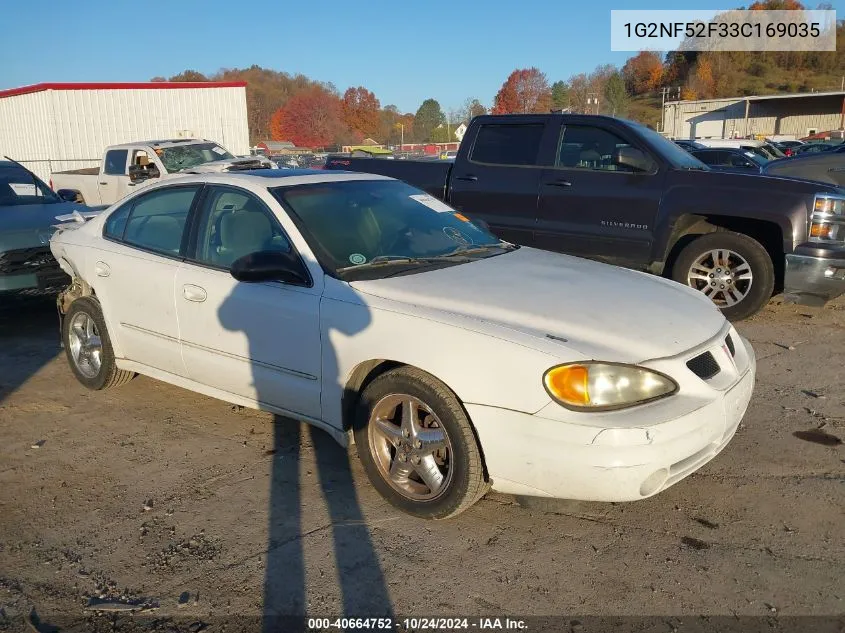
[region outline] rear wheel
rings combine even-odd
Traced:
[[[775,275],[772,260],[765,248],[756,240],[746,235],[727,231],[719,231],[698,237],[681,251],[672,270],[672,278],[699,291],[712,300],[728,320],[737,321],[747,318],[758,312],[771,298],[774,288]]]
[[[63,320],[62,329],[63,342],[71,369],[78,380],[89,389],[98,390],[119,386],[131,380],[134,374],[117,368],[110,340],[98,302],[90,297],[83,297],[73,302]]]
[[[361,461],[371,482],[381,495],[397,508],[420,518],[443,519],[457,515],[476,502],[487,490],[480,451],[469,421],[456,397],[447,387],[426,373],[414,368],[398,368],[381,375],[368,385],[362,394],[355,429],[355,441]]]

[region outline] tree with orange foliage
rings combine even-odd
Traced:
[[[320,148],[340,143],[349,133],[348,127],[344,124],[342,103],[338,96],[320,86],[314,85],[295,94],[280,108],[271,115],[270,130],[273,140],[291,140],[297,147]]]
[[[664,70],[661,56],[653,51],[641,51],[635,56],[629,59],[623,67],[622,72],[628,91],[632,94],[637,95],[656,90],[660,87],[663,77]]]
[[[698,58],[694,72],[690,80],[690,86],[700,98],[710,98],[714,97],[716,90],[716,83],[714,77],[712,64],[706,55],[703,55]]]
[[[545,75],[538,69],[533,67],[526,69],[518,69],[513,71],[501,87],[494,100],[494,104],[491,113],[496,114],[519,113],[539,113],[548,112],[551,107],[551,90]]]
[[[345,91],[342,100],[343,119],[346,124],[359,140],[377,135],[381,123],[380,110],[380,104],[374,93],[361,86],[354,88],[350,88]]]
[[[757,1],[749,6],[749,10],[804,10],[805,8],[801,3],[796,0],[764,0],[760,1]]]

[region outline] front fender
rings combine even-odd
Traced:
[[[345,388],[359,364],[378,358],[420,368],[440,380],[450,388],[463,403],[479,404],[530,413],[537,412],[551,401],[542,384],[543,373],[550,367],[561,362],[560,357],[494,336],[419,316],[405,314],[382,308],[324,299],[321,316],[322,360],[322,382],[321,403],[324,420],[337,428],[343,426],[342,403]]]

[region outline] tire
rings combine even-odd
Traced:
[[[369,383],[361,395],[356,415],[354,434],[358,455],[372,484],[385,499],[400,510],[417,517],[428,519],[446,519],[461,513],[481,498],[488,489],[481,453],[471,424],[457,398],[444,384],[419,369],[407,367],[401,367],[386,372]],[[404,413],[410,410],[416,411],[415,425],[401,425],[401,419],[410,419]],[[396,471],[395,477],[389,476],[392,469]],[[403,435],[404,430],[409,430],[409,436]],[[428,472],[425,479],[420,472]],[[435,446],[443,447],[432,451]]]
[[[82,297],[72,303],[62,322],[62,339],[70,367],[78,381],[90,390],[101,390],[115,387],[125,384],[134,377],[134,373],[117,368],[113,350],[103,316],[98,301],[89,297]]]
[[[774,291],[775,275],[772,259],[764,247],[756,240],[744,234],[726,231],[718,231],[697,237],[681,251],[673,267],[671,276],[673,280],[699,290],[714,301],[726,318],[732,321],[739,321],[754,315],[768,303]]]

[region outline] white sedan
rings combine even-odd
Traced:
[[[73,223],[55,234],[50,249],[74,283],[60,296],[63,340],[73,374],[93,390],[120,385],[139,373],[230,402],[304,420],[325,430],[344,445],[353,438],[372,485],[397,508],[421,517],[446,518],[465,510],[489,489],[520,495],[625,502],[655,495],[693,472],[719,453],[734,435],[751,397],[755,374],[755,352],[706,297],[691,289],[650,275],[503,242],[442,202],[398,181],[368,174],[267,170],[181,177],[147,187],[86,222]]]

